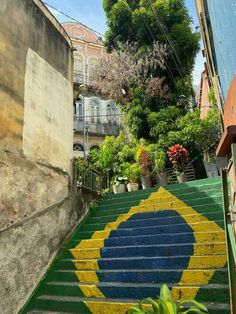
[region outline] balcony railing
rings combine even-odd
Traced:
[[[79,84],[85,84],[89,86],[93,86],[95,82],[95,80],[93,76],[92,75],[88,75],[81,73],[83,72],[77,71],[74,70],[73,81],[74,83]]]
[[[89,134],[104,135],[110,135],[117,136],[119,133],[120,129],[120,125],[117,125],[119,124],[113,122],[113,123],[108,121],[104,123],[103,121],[103,123],[96,121],[98,122],[90,123],[88,124],[86,121],[86,128],[88,128],[88,132]],[[84,125],[83,124],[83,120],[81,120],[81,117],[78,117],[74,116],[73,123],[73,127],[74,131],[82,133]]]

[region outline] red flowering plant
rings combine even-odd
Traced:
[[[179,175],[183,174],[186,167],[188,163],[189,159],[189,151],[179,144],[176,144],[168,148],[167,153],[168,156],[173,165],[174,168],[177,174],[178,175]]]

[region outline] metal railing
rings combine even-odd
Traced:
[[[169,185],[170,184],[176,183],[178,182],[176,173],[173,167],[169,167],[171,168],[166,168],[166,171]],[[189,181],[192,181],[196,179],[195,176],[194,168],[192,164],[190,162],[184,171],[184,173],[187,177],[188,182]]]
[[[92,134],[107,135],[112,135],[117,136],[119,133],[120,129],[120,125],[116,124],[118,123],[106,122],[102,123],[98,121],[94,122],[95,123],[89,122],[91,123],[86,122],[86,126],[88,126],[88,132]],[[83,132],[83,121],[81,118],[81,117],[74,116],[73,119],[73,127],[74,131],[79,132]]]
[[[94,169],[85,161],[83,161],[83,163],[78,164],[77,159],[72,160],[72,168],[73,173],[72,182],[73,185],[79,187],[77,188],[82,188],[89,191],[96,192],[97,194],[101,194],[102,190],[102,189],[106,188],[106,179],[103,175],[103,174],[98,171]]]
[[[87,75],[82,73],[82,72],[74,70],[73,77],[73,82],[79,84],[85,84],[89,86],[94,86],[94,85],[96,81],[95,82],[95,77],[92,75]]]
[[[236,219],[235,205],[233,203],[235,196],[235,190],[232,196],[232,190],[229,185],[230,180],[229,177],[229,168],[235,166],[232,162],[231,164],[228,169],[221,169],[222,186],[223,194],[224,213],[225,231],[226,239],[227,255],[228,265],[229,285],[230,289],[231,309],[232,313],[236,313],[236,250],[235,233],[233,224],[235,223]]]

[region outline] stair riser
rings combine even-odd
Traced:
[[[157,208],[174,208],[175,205],[181,204],[181,202],[183,202],[191,206],[196,206],[200,205],[209,204],[222,203],[222,196],[219,196],[215,197],[211,197],[213,198],[205,197],[197,199],[190,200],[187,198],[180,199],[179,201],[159,201],[158,199],[148,200],[144,200],[140,202],[140,205],[144,206],[151,205],[157,205]]]
[[[222,194],[221,189],[213,189],[209,191],[207,191],[207,195],[205,192],[199,192],[193,191],[195,192],[187,191],[187,193],[176,193],[173,195],[177,197],[181,200],[186,200],[188,201],[197,199],[208,198],[222,197]],[[157,200],[157,196],[158,197],[158,201],[163,202],[165,202],[172,199],[174,197],[172,196],[167,196],[163,195],[161,198],[158,193],[152,193],[148,199],[149,200]]]
[[[68,312],[79,314],[91,314],[91,312],[84,303],[84,302],[69,301],[65,301],[53,300],[53,302],[49,300],[43,300],[37,299],[36,304],[37,308],[38,308],[41,310],[53,311]]]
[[[83,296],[82,290],[86,287],[86,290],[92,298],[103,298],[97,290],[98,289],[102,294],[108,298],[117,299],[141,299],[149,297],[155,298],[160,293],[160,289],[157,287],[151,287],[144,284],[141,286],[121,286],[109,285],[109,283],[106,287],[104,283],[102,286],[98,284],[96,286],[90,285],[77,284],[79,286],[72,286],[52,284],[48,284],[46,287],[45,292],[47,295],[68,296],[75,296],[79,297]],[[201,295],[198,296],[198,302],[206,302],[210,300],[214,302],[222,302],[227,303],[229,296],[228,288],[218,288],[210,289],[203,286],[201,289]],[[182,296],[182,298],[189,298],[195,294],[196,288],[194,287],[182,287],[178,286],[172,290],[174,296],[176,300],[178,300],[178,296]],[[97,287],[95,290],[94,287]]]
[[[196,244],[174,245],[152,246],[139,246],[133,247],[129,246],[125,247],[112,248],[90,249],[72,249],[71,252],[75,259],[92,258],[110,258],[133,257],[141,257],[139,256],[147,257],[168,256],[168,257],[192,255],[204,255],[206,256],[216,254],[226,254],[225,243],[213,243],[211,244]],[[129,245],[129,243],[126,244]]]
[[[175,194],[177,197],[182,198],[194,199],[198,197],[199,196],[205,195],[205,193],[204,189],[198,190],[196,193],[196,189],[192,188],[186,188],[188,189],[183,189],[179,192],[176,191]],[[132,196],[128,193],[121,194],[121,196],[112,198],[113,199],[107,199],[103,200],[100,204],[101,206],[114,205],[112,204],[122,203],[130,200]],[[145,193],[138,195],[134,196],[136,200],[140,200],[149,198],[151,199],[156,198],[156,191],[152,193]],[[215,185],[213,186],[208,188],[207,193],[208,196],[213,196],[217,193],[221,193],[221,189],[220,185]]]
[[[102,209],[102,207],[100,208],[95,210],[93,214],[94,219],[95,218],[99,217],[98,218],[105,216],[119,215],[127,213],[127,212],[130,208],[129,206],[127,209],[127,207],[119,209],[113,209],[112,207],[108,209]],[[222,211],[223,206],[222,201],[217,203],[211,204],[198,205],[196,209],[197,209],[198,212],[203,213],[209,213],[212,211],[217,211],[222,212]],[[135,208],[138,206],[134,206]]]
[[[158,222],[164,225],[170,224],[174,224],[184,222],[183,220],[185,216],[184,214],[182,217],[174,217],[170,215],[170,217],[164,217],[164,212],[162,218],[155,218],[155,216],[156,212],[149,212],[151,213],[146,213],[146,216],[144,220],[140,214],[140,219],[137,221],[133,220],[129,220],[125,223],[127,227],[131,225],[134,226],[148,226],[157,225]],[[108,223],[116,220],[120,215],[115,215],[113,216],[103,217],[95,219],[92,218],[88,220],[88,224]],[[203,216],[207,217],[210,220],[218,220],[223,219],[223,213],[221,212],[214,212],[214,213],[207,214]],[[204,217],[202,217],[198,215],[188,215],[185,217],[191,218],[193,222],[197,222],[204,221]]]
[[[181,225],[171,225],[154,227],[144,228],[129,229],[125,229],[111,230],[109,238],[118,237],[138,236],[139,235],[148,235],[166,233],[172,234],[173,233],[187,233],[192,231],[192,230],[189,225],[183,224],[184,225],[179,224]],[[203,232],[207,230],[209,230],[213,231],[215,230],[211,230],[212,226],[210,222],[205,222],[207,223],[200,223],[195,227],[198,228],[198,232]],[[220,222],[218,223],[223,225],[223,221],[218,221]]]
[[[158,270],[148,271],[130,271],[114,271],[110,272],[106,271],[97,271],[96,275],[100,282],[116,283],[156,283],[156,284],[164,282],[169,285],[170,284],[177,284],[181,281],[181,284],[196,285],[205,284],[209,282],[209,278],[213,275],[217,275],[217,282],[210,280],[211,283],[223,284],[227,284],[228,280],[227,271],[223,271],[205,270],[178,270],[180,271],[174,270],[163,271]],[[78,271],[77,274],[80,282],[91,282],[93,271],[90,277],[90,272],[86,271]],[[55,280],[61,276],[57,275]],[[181,280],[181,278],[184,272],[184,276]],[[74,276],[72,280],[68,281],[74,281]]]
[[[170,234],[157,234],[144,236],[126,237],[109,238],[104,241],[105,245],[103,244],[102,246],[110,247],[123,246],[127,246],[128,242],[130,246],[143,245],[151,245],[172,244],[195,243],[196,241],[199,243],[208,243],[210,238],[214,240],[214,242],[225,242],[225,232],[216,232],[210,233],[204,232],[194,233],[190,233]],[[86,242],[86,248],[93,248],[98,247],[96,241],[100,241],[99,239],[95,241],[94,239],[88,239]],[[71,241],[71,242],[68,248],[74,248],[82,241],[78,238]],[[85,241],[84,246],[85,248]]]
[[[75,301],[60,301],[54,300],[53,302],[49,300],[37,300],[37,306],[40,310],[38,312],[34,311],[29,313],[33,313],[42,314],[42,310],[53,311],[57,311],[61,312],[62,311],[68,313],[69,310],[71,312],[69,313],[86,314],[91,314],[91,312],[86,306],[83,302]],[[107,308],[109,309],[109,313],[116,314],[125,314],[127,310],[127,305],[124,303],[120,303],[118,306],[120,310],[116,311],[117,310],[110,311],[111,308],[116,309],[117,305],[115,304],[108,304],[101,307],[104,308],[102,309]],[[215,308],[216,309],[209,309],[208,313],[211,314],[229,314],[230,310],[219,309]],[[88,302],[91,304],[93,308],[97,308],[98,309],[97,313],[101,314],[102,312],[103,311],[99,311],[100,306],[100,303],[97,303],[93,301]],[[129,309],[132,305],[128,306]],[[105,314],[104,311],[103,314]]]
[[[75,267],[79,270],[126,270],[130,270],[134,269],[134,265],[136,270],[165,269],[212,269],[221,268],[225,266],[226,262],[226,255],[213,255],[208,257],[204,256],[190,257],[192,256],[176,257],[166,257],[130,259],[131,258],[117,259],[110,259],[88,260],[78,260],[74,261]],[[57,265],[57,269],[75,269],[71,265],[72,261],[60,261]],[[191,257],[191,264],[189,262]]]

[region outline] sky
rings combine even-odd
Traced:
[[[106,18],[103,10],[102,5],[103,0],[45,0],[44,3],[56,8],[61,11],[77,20],[104,35],[106,31]],[[194,85],[200,85],[200,75],[204,68],[203,63],[204,61],[200,50],[196,58],[195,67],[193,73],[193,81]],[[185,0],[188,9],[193,20],[193,28],[199,25],[197,14],[195,6],[195,0]],[[69,19],[62,14],[57,11],[50,8],[51,11],[60,22],[70,21]]]

